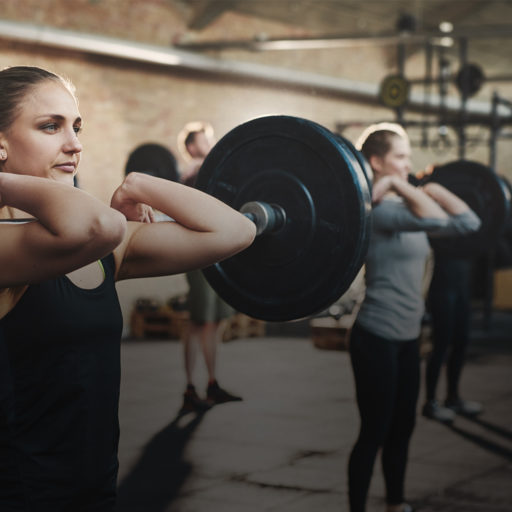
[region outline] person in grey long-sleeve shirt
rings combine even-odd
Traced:
[[[427,236],[447,236],[469,233],[479,228],[480,221],[464,202],[439,184],[430,183],[421,188],[410,185],[406,179],[410,170],[410,147],[407,135],[401,126],[387,124],[371,127],[363,134],[361,148],[374,173],[372,192],[374,207],[372,211],[373,224],[369,248],[365,264],[366,295],[351,333],[350,354],[356,389],[357,403],[361,419],[360,432],[349,459],[348,475],[350,512],[364,512],[368,490],[377,453],[382,447],[382,465],[386,488],[387,512],[408,512],[413,509],[404,501],[404,485],[409,441],[414,428],[419,390],[420,365],[418,340],[424,308],[423,288],[422,284],[427,258],[430,250]]]
[[[422,285],[426,259],[430,251],[426,231],[432,236],[462,235],[471,232],[481,224],[478,218],[471,209],[443,219],[437,218],[422,218],[415,216],[399,197],[385,199],[373,209],[373,230],[367,255],[365,275],[366,285],[366,295],[357,319],[358,323],[371,332],[384,338],[396,340],[408,340],[419,336],[424,309],[424,299],[422,293]]]

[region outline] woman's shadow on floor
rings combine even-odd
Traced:
[[[203,414],[183,415],[179,414],[175,419],[148,442],[141,456],[129,474],[119,483],[118,490],[117,511],[122,512],[163,512],[176,496],[192,469],[190,464],[183,460],[183,452],[190,437],[203,418]]]
[[[483,435],[480,435],[454,424],[445,425],[459,435],[472,442],[476,445],[490,452],[500,456],[511,462],[512,460],[512,450],[504,444],[501,444]],[[486,430],[490,432],[491,435],[502,437],[507,445],[512,438],[512,431],[508,428],[489,422],[477,416],[468,416],[461,415],[468,421],[470,421]]]

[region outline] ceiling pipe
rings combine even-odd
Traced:
[[[271,38],[263,34],[258,34],[251,39],[241,39],[194,41],[185,41],[177,43],[176,47],[187,50],[223,50],[236,49],[250,51],[304,50],[355,47],[370,46],[394,46],[401,43],[419,45],[423,46],[427,43],[437,46],[445,46],[450,47],[454,45],[456,39],[465,38],[505,38],[512,37],[512,27],[505,25],[499,26],[481,26],[458,29],[448,32],[439,30],[426,32],[416,32],[413,27],[407,29],[398,27],[398,31],[378,33],[356,34],[328,34],[313,36]]]
[[[225,76],[240,77],[259,80],[270,83],[305,89],[309,91],[316,90],[338,95],[368,104],[378,104],[379,85],[284,68],[273,67],[260,64],[209,57],[173,48],[168,48],[101,36],[63,30],[51,27],[0,20],[0,38],[17,42],[111,57],[136,62],[143,62],[173,68],[180,68]],[[432,95],[426,105],[424,95],[411,93],[406,109],[420,112],[439,113],[442,101],[438,95]],[[488,123],[490,120],[491,102],[470,101],[467,106],[468,121]],[[461,105],[460,98],[450,97],[445,99],[443,109],[455,115],[459,112]],[[509,109],[500,108],[499,118],[511,118]]]

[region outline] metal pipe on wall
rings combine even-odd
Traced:
[[[464,159],[466,150],[466,131],[465,131],[467,119],[467,104],[469,96],[469,86],[468,82],[469,78],[466,73],[465,77],[462,81],[462,87],[460,92],[461,96],[461,100],[460,119],[461,121],[458,132],[459,138],[459,144],[458,151],[460,159]],[[459,53],[460,69],[465,69],[467,64],[468,44],[467,38],[461,38],[459,42]],[[491,106],[491,112],[492,110],[492,104]]]
[[[43,26],[0,20],[0,39],[18,42],[112,57],[120,59],[186,69],[227,76],[250,78],[274,84],[283,84],[295,88],[316,89],[331,94],[337,94],[367,104],[378,104],[379,85],[355,81],[342,78],[240,61],[227,60],[199,55],[188,51],[145,44],[120,39],[63,30],[47,26]],[[439,113],[441,106],[441,98],[433,94],[430,98],[430,105],[425,105],[424,94],[410,94],[407,109],[422,112]],[[473,101],[467,104],[467,113],[473,121],[490,122],[491,103]],[[456,116],[461,106],[459,98],[446,98],[442,107]],[[497,116],[509,118],[508,110],[500,111]]]

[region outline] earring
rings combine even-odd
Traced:
[[[7,154],[5,150],[0,150],[0,158],[1,160],[5,160],[7,158]]]

